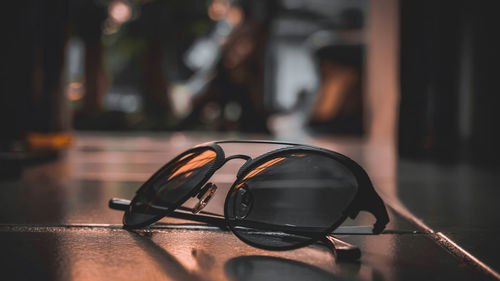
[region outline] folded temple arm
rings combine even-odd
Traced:
[[[192,214],[192,209],[187,207],[179,206],[176,211],[171,212],[168,216],[175,218],[188,220],[205,223],[225,229],[227,228],[226,222],[223,216],[219,214],[203,211],[198,214]],[[287,225],[279,225],[253,221],[248,220],[244,220],[237,223],[239,226],[253,228],[260,228],[270,230],[282,231],[299,235],[304,235],[309,236],[318,233],[318,228],[312,227],[308,228],[302,227],[298,227]],[[341,226],[334,230],[331,234],[338,234],[336,235],[349,234],[353,235],[360,234],[373,234],[373,230],[371,226]],[[112,209],[126,211],[130,205],[130,201],[128,200],[116,198],[109,199],[109,207]],[[149,212],[152,214],[164,214],[168,209],[168,208],[156,205],[149,206]]]

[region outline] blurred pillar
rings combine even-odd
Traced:
[[[441,1],[422,1],[418,3],[408,2],[402,3],[402,51],[401,56],[402,60],[401,83],[402,87],[399,134],[400,139],[399,150],[402,156],[419,157],[428,152],[443,160],[451,160],[457,156],[459,140],[458,130],[459,56],[460,42],[459,38],[460,22],[460,5],[450,4]]]
[[[371,140],[385,142],[394,142],[397,116],[399,92],[399,0],[381,0],[379,1],[371,0],[369,6],[369,11],[367,28],[366,71],[366,95],[364,101],[365,123],[367,137]]]
[[[75,117],[78,124],[81,123],[79,119],[96,114],[102,111],[102,101],[107,89],[108,80],[105,73],[103,63],[103,48],[101,40],[103,24],[108,15],[107,6],[105,2],[101,2],[84,0],[72,0],[72,18],[76,34],[81,37],[85,45],[85,68],[84,73],[85,91],[82,107]]]
[[[68,143],[68,136],[59,134],[68,129],[68,124],[63,87],[63,65],[65,45],[68,26],[69,5],[68,0],[60,0],[48,2],[33,0],[19,3],[11,1],[4,6],[7,21],[4,25],[7,29],[4,34],[5,38],[2,45],[6,47],[3,76],[1,102],[0,106],[2,129],[2,149],[13,151],[12,143],[21,143],[25,141],[33,148],[55,148],[60,145]]]
[[[446,162],[465,160],[483,164],[492,163],[500,163],[500,135],[495,123],[499,118],[500,97],[496,94],[500,89],[497,79],[500,62],[499,45],[493,38],[496,34],[495,9],[492,3],[486,2],[454,1],[432,1],[428,0],[417,3],[405,1],[402,5],[401,104],[399,119],[399,154],[404,157],[419,158],[423,157]]]
[[[83,101],[82,111],[91,114],[101,112],[103,105],[103,98],[107,89],[108,82],[105,73],[103,65],[103,47],[100,42],[94,42],[84,41],[86,45],[85,46],[85,95]]]
[[[484,164],[500,164],[500,131],[498,123],[500,119],[500,85],[499,81],[500,55],[500,44],[498,38],[498,10],[496,1],[467,1],[464,10],[468,12],[470,38],[468,38],[470,45],[470,54],[471,70],[469,71],[471,79],[470,95],[470,113],[471,123],[470,134],[467,138],[468,152],[467,158],[477,163]]]
[[[4,19],[5,23],[1,26],[6,29],[3,34],[2,45],[3,49],[2,54],[2,71],[0,87],[1,91],[0,98],[0,115],[2,150],[10,150],[11,143],[23,139],[28,129],[30,112],[28,104],[32,97],[34,92],[34,76],[36,31],[38,14],[37,12],[38,6],[38,0],[20,2],[14,1],[10,1],[8,5],[4,9],[9,11]]]
[[[366,54],[366,77],[364,105],[365,131],[369,142],[366,146],[365,155],[366,169],[371,175],[375,175],[372,179],[377,189],[385,200],[396,198],[395,173],[395,160],[394,145],[396,138],[396,125],[399,96],[399,0],[370,0],[368,9],[369,13],[366,28],[367,35]],[[392,246],[393,241],[389,240],[369,246],[371,251],[384,251]],[[384,276],[394,276],[393,268],[388,267],[384,269]]]
[[[44,0],[39,4],[40,22],[37,36],[38,42],[38,47],[36,60],[35,79],[36,95],[34,101],[35,114],[32,121],[33,126],[31,129],[36,132],[46,133],[63,131],[69,129],[68,115],[65,96],[64,66],[65,49],[69,30],[69,0],[48,1],[47,4]]]
[[[162,43],[157,40],[151,40],[147,42],[147,47],[144,59],[144,91],[146,111],[154,116],[154,117],[161,118],[170,112],[170,105],[167,96],[168,83],[165,78],[162,64],[164,60],[163,49]]]

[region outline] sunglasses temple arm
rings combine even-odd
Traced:
[[[361,185],[366,187],[358,192],[348,209],[345,212],[346,215],[352,219],[354,219],[358,215],[359,211],[366,211],[370,213],[375,217],[376,221],[373,227],[372,234],[378,234],[382,232],[385,228],[389,221],[389,217],[385,206],[383,201],[380,197],[376,192],[368,176],[364,170],[359,170],[362,172],[362,176]]]
[[[221,215],[209,212],[202,211],[198,214],[194,214],[175,211],[168,215],[171,217],[195,221],[209,224],[225,229],[227,228],[225,219]],[[292,234],[308,236],[312,236],[317,233],[316,229],[305,230],[305,229],[300,230],[300,228],[281,225],[270,224],[248,220],[238,222],[238,226],[248,227],[258,229],[265,229],[279,231],[283,231]],[[345,227],[340,226],[330,234],[372,234],[372,228],[367,226]],[[109,200],[109,206],[111,209],[124,211],[128,209],[131,201],[129,200],[117,198],[113,198]],[[192,209],[181,206],[176,209],[191,213]],[[163,211],[162,209],[158,211]]]
[[[206,223],[225,229],[226,229],[226,224],[224,219],[220,217],[220,215],[213,213],[201,211],[200,214],[194,215],[196,214],[185,213],[175,211],[168,215],[170,217],[189,220]],[[128,209],[131,201],[129,200],[117,198],[110,199],[108,204],[109,208],[116,210],[120,210],[124,211]],[[192,211],[192,209],[181,206],[177,208],[184,211]],[[159,209],[158,211],[163,211],[163,209]],[[203,216],[202,214],[207,214]],[[206,215],[210,215],[211,216],[206,216]]]
[[[334,237],[330,235],[326,235],[322,241],[332,252],[337,262],[348,261],[355,261],[360,259],[361,253],[360,249],[356,246]]]
[[[389,217],[384,203],[377,193],[373,189],[369,191],[370,196],[371,200],[364,203],[360,205],[360,210],[364,210],[374,215],[376,221],[373,227],[373,234],[378,234],[382,232],[385,228],[389,221]]]
[[[206,223],[226,230],[226,221],[221,215],[209,212],[202,211],[198,214],[194,214],[175,211],[167,215],[170,217],[189,220]],[[248,227],[256,229],[263,229],[279,231],[283,231],[287,233],[306,236],[312,236],[318,232],[313,229],[309,230],[301,230],[295,227],[258,222],[249,220],[237,222],[239,226]],[[108,204],[111,209],[124,211],[128,209],[131,201],[129,200],[117,198],[110,199]],[[152,211],[156,210],[160,213],[166,210],[160,207],[150,206]],[[192,209],[180,206],[176,209],[191,213]]]
[[[222,229],[226,229],[226,223],[224,219],[222,218],[208,216],[197,214],[198,215],[193,214],[174,211],[173,213],[169,214],[169,217],[194,221],[206,223],[211,225],[216,226]]]
[[[131,201],[129,200],[118,198],[113,198],[108,201],[108,207],[111,209],[115,210],[119,210],[124,211],[128,209]]]

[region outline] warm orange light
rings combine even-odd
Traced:
[[[41,150],[46,150],[44,149],[52,150],[65,148],[69,146],[73,143],[73,136],[69,133],[63,132],[58,133],[32,133],[28,134],[27,139],[30,148],[36,150],[40,149]]]
[[[72,101],[80,100],[84,95],[84,88],[83,83],[79,82],[72,82],[68,84],[67,88],[67,92],[66,94],[68,99]]]
[[[190,172],[195,169],[203,166],[206,165],[215,159],[216,155],[216,153],[215,152],[211,150],[207,150],[199,155],[190,160],[182,165],[178,166],[172,173],[168,180],[170,180],[179,175],[183,173]],[[191,155],[193,154],[188,154],[179,160],[178,162],[180,162],[187,157],[193,156]]]
[[[121,1],[115,1],[110,4],[109,9],[109,13],[110,17],[115,23],[120,24],[124,23],[125,22],[130,19],[131,15],[131,9],[129,5],[125,2]]]
[[[222,19],[226,17],[226,13],[227,14],[229,9],[229,5],[228,1],[224,0],[214,0],[210,6],[209,5],[208,14],[211,20],[217,21]]]
[[[242,21],[244,16],[241,8],[232,6],[229,10],[226,17],[227,22],[233,27],[235,27],[239,25]]]

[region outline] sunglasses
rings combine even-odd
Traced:
[[[354,219],[360,211],[366,211],[374,215],[376,220],[370,233],[377,234],[383,231],[389,220],[383,201],[375,191],[367,174],[361,166],[349,158],[337,152],[314,146],[285,142],[263,141],[217,141],[199,145],[180,154],[157,171],[140,187],[132,201],[113,198],[108,202],[111,209],[124,210],[123,223],[125,228],[132,229],[148,226],[166,216],[211,224],[225,229],[229,228],[240,240],[254,247],[270,250],[290,250],[306,246],[316,242],[324,242],[338,248],[351,249],[355,247],[330,236],[348,217]],[[235,159],[246,160],[237,173],[236,179],[227,193],[224,205],[224,216],[202,210],[214,195],[218,186],[207,181],[228,161]],[[226,157],[223,148],[219,145],[232,143],[247,144],[270,144],[283,146],[255,158],[242,154],[237,154]],[[193,208],[180,206],[191,198],[199,199]]]

